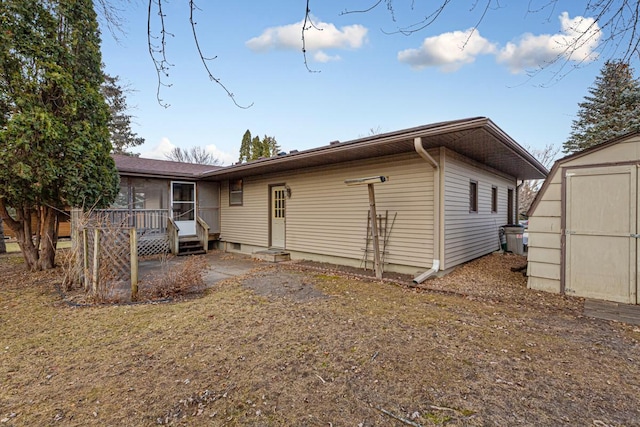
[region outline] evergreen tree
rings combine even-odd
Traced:
[[[563,152],[568,153],[577,152],[620,135],[633,131],[640,131],[640,83],[633,77],[633,70],[628,63],[620,61],[607,61],[602,69],[594,84],[588,91],[589,93],[579,105],[578,118],[573,121],[570,137],[563,145]]]
[[[251,132],[247,129],[243,137],[240,149],[239,161],[244,162],[275,156],[280,152],[280,147],[274,137],[265,135],[262,141],[259,136],[251,137]]]
[[[101,92],[105,98],[110,110],[109,128],[110,138],[114,153],[123,154],[133,154],[128,151],[129,148],[141,145],[145,142],[144,138],[138,136],[131,129],[131,117],[127,112],[129,109],[125,95],[125,89],[120,85],[118,76],[111,76],[105,73],[104,76],[104,82],[101,86]]]
[[[5,225],[14,231],[28,268],[34,270],[54,268],[58,215],[67,206],[107,207],[118,193],[118,174],[110,154],[111,148],[108,125],[109,109],[99,89],[103,81],[98,24],[91,0],[1,0],[0,5],[0,127],[0,213]]]
[[[263,147],[262,142],[259,137],[260,136],[256,136],[252,139],[251,148],[250,160],[256,160],[263,156]]]
[[[263,147],[263,153],[265,157],[269,157],[276,156],[280,150],[280,147],[277,142],[275,138],[270,136],[265,135],[262,141]]]
[[[250,160],[251,156],[252,139],[251,132],[247,129],[243,136],[240,149],[239,156],[239,162],[246,162]]]

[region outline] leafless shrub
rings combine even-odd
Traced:
[[[201,289],[205,284],[203,278],[203,274],[208,268],[208,264],[206,258],[198,256],[192,256],[179,263],[171,262],[171,257],[165,256],[161,263],[161,268],[159,273],[153,276],[141,292],[143,299],[153,299],[174,297],[187,294]]]
[[[82,282],[82,265],[79,256],[77,244],[75,247],[68,249],[58,251],[57,261],[62,271],[62,287],[64,291],[69,291],[80,286]]]

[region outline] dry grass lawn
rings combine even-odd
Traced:
[[[474,426],[503,425],[631,426],[640,424],[640,330],[632,326],[582,317],[582,300],[527,290],[523,276],[509,270],[524,259],[511,255],[491,255],[462,267],[446,277],[429,281],[420,289],[360,279],[292,264],[275,266],[260,264],[248,275],[217,284],[200,297],[169,303],[78,308],[65,303],[55,289],[60,271],[26,274],[18,256],[0,256],[0,425],[15,426],[59,425],[141,426],[162,424],[252,426]]]

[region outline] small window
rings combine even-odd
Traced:
[[[470,181],[469,194],[469,202],[470,200],[469,212],[473,213],[477,213],[478,211],[478,183],[475,181]]]
[[[497,213],[498,209],[498,200],[497,202],[498,196],[498,189],[496,186],[492,186],[491,199],[491,212],[493,213]]]
[[[241,179],[230,181],[229,186],[229,206],[238,206],[243,204],[243,180]]]

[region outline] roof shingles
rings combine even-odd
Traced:
[[[119,172],[124,175],[130,175],[177,178],[190,178],[194,179],[202,174],[220,169],[220,166],[205,165],[179,162],[162,160],[150,159],[118,154],[113,154],[112,156]]]

